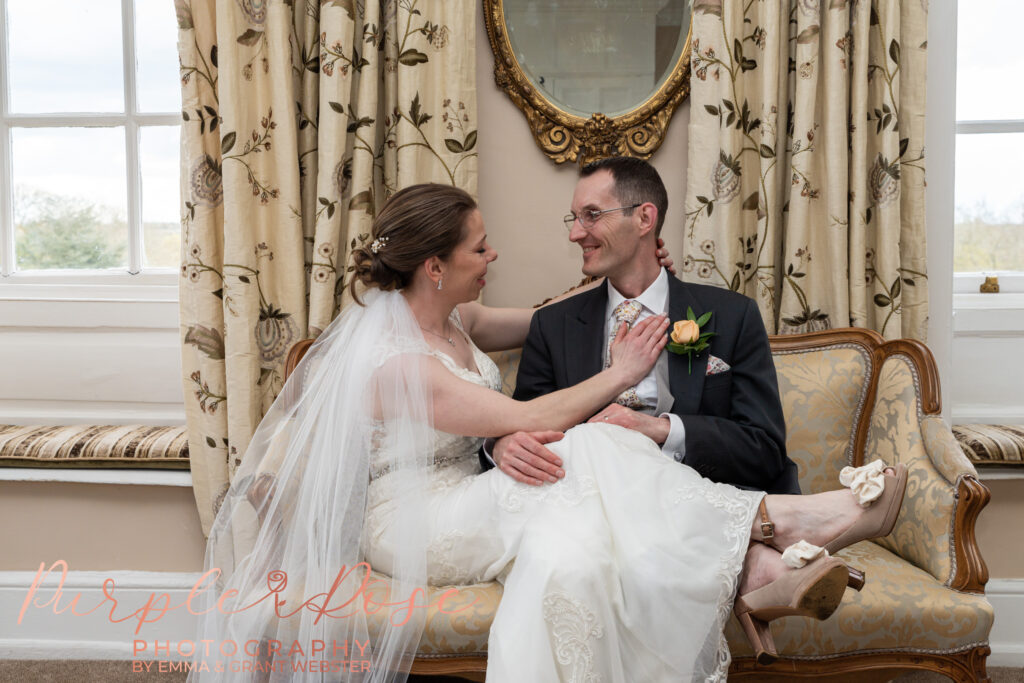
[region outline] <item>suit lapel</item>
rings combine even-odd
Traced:
[[[711,337],[711,347],[692,357],[692,372],[688,362],[688,356],[667,352],[669,359],[669,389],[675,400],[671,411],[679,415],[698,414],[703,386],[706,374],[709,352],[715,348],[715,338]],[[688,288],[680,280],[670,276],[669,303],[670,322],[686,319],[687,308],[691,307],[698,318],[705,312],[691,294]],[[716,319],[713,314],[711,319],[700,331],[715,331]]]
[[[566,318],[566,329],[565,364],[567,376],[567,386],[573,386],[595,375],[602,370],[604,348],[605,342],[604,319],[607,306],[607,284],[603,283],[581,296],[581,304],[574,314],[570,313]]]

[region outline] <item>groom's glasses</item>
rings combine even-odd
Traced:
[[[606,213],[623,210],[631,210],[642,205],[642,203],[637,203],[632,205],[613,208],[603,210],[589,209],[584,210],[578,215],[573,212],[566,215],[563,219],[566,229],[571,231],[577,219],[583,228],[588,230],[593,227],[601,216]]]

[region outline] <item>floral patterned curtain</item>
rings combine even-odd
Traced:
[[[342,302],[348,252],[367,236],[375,212],[392,193],[407,185],[429,181],[451,183],[476,193],[475,4],[433,0],[176,0],[182,92],[182,199],[183,253],[180,294],[184,378],[192,476],[204,533],[208,533],[218,505],[256,427],[283,384],[282,364],[292,343],[319,334],[336,315]]]
[[[684,279],[727,287],[756,299],[770,332],[795,333],[850,325],[874,329],[886,337],[926,338],[927,296],[924,189],[925,75],[927,39],[927,0],[696,0],[694,6],[691,109],[685,235],[687,250],[682,266]]]

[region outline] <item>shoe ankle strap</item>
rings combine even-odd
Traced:
[[[761,520],[760,528],[761,530],[762,540],[766,542],[773,540],[775,534],[774,532],[775,526],[768,515],[765,502],[765,498],[762,498],[758,508]]]

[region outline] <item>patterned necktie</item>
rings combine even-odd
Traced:
[[[605,367],[609,367],[611,363],[611,356],[610,347],[623,321],[631,326],[637,319],[643,307],[639,302],[627,299],[618,304],[613,312],[615,323],[611,329],[607,344],[606,360]],[[615,402],[626,407],[636,410],[642,409],[647,406],[640,400],[635,386],[625,390],[616,398]]]

